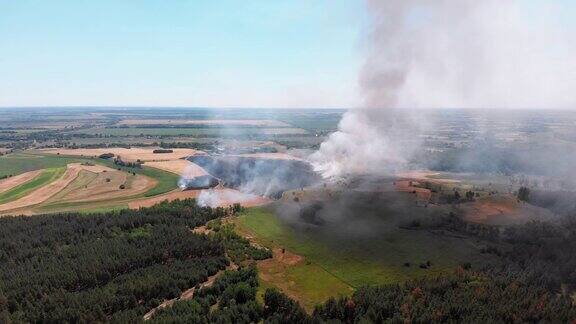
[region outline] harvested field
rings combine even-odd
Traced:
[[[102,200],[108,200],[116,198],[128,197],[144,193],[154,187],[158,182],[148,177],[141,175],[133,175],[104,166],[98,165],[89,165],[77,163],[73,163],[68,165],[66,170],[62,176],[56,180],[31,192],[20,198],[1,205],[0,206],[0,212],[14,211],[17,210],[20,214],[25,209],[42,204],[54,205],[60,203],[97,201]],[[120,185],[124,185],[126,189],[120,189]],[[41,170],[33,172],[43,172]]]
[[[229,120],[223,119],[219,120],[217,119],[211,120],[177,119],[127,119],[119,122],[118,125],[132,125],[130,126],[139,125],[200,125],[215,126],[220,125],[224,126],[228,125],[233,126],[248,126],[271,127],[288,127],[292,126],[282,121],[274,120],[252,120],[248,119],[244,120]]]
[[[89,183],[85,184],[82,182],[80,177],[70,185],[73,187],[78,180],[81,187],[71,190],[65,190],[65,194],[57,199],[58,202],[77,202],[102,201],[142,194],[154,187],[157,182],[150,178],[142,175],[133,175],[120,171],[113,170],[111,171],[98,173]],[[124,185],[126,189],[120,189],[120,185]]]
[[[0,205],[0,212],[8,211],[37,205],[44,202],[68,186],[79,174],[83,167],[79,164],[70,164],[61,178],[51,183],[36,190],[21,198],[2,205]]]
[[[0,193],[7,191],[17,186],[27,182],[33,179],[43,172],[41,171],[43,170],[34,170],[36,171],[32,171],[28,172],[15,176],[1,180],[0,181]]]
[[[250,195],[249,199],[244,199],[240,200],[237,198],[245,198],[247,195],[233,189],[212,189],[212,191],[217,193],[222,197],[235,197],[238,199],[221,199],[219,205],[222,206],[228,206],[236,203],[240,203],[245,207],[250,207],[263,205],[269,203],[271,200],[267,198],[253,195]],[[165,200],[172,201],[178,199],[197,198],[203,190],[188,190],[184,191],[175,191],[159,196],[133,201],[129,203],[129,208],[134,209],[145,207],[150,207]]]
[[[0,194],[0,204],[5,204],[18,199],[24,197],[35,190],[52,182],[58,179],[63,175],[67,168],[51,168],[49,169],[43,169],[40,174],[35,177],[34,178]]]
[[[138,160],[146,162],[147,161],[165,161],[176,160],[197,154],[199,151],[192,149],[173,149],[173,153],[153,153],[154,148],[132,148],[128,149],[124,148],[99,148],[95,149],[50,149],[42,150],[43,153],[56,154],[71,156],[98,157],[102,154],[111,153],[122,158],[122,160],[129,162],[134,162]]]
[[[207,173],[204,169],[197,165],[187,160],[178,159],[178,160],[167,161],[155,162],[146,162],[145,165],[173,173],[190,178],[207,175]]]
[[[82,164],[79,166],[83,169],[82,170],[88,171],[94,173],[110,172],[117,171],[114,169],[106,166],[94,164],[95,165],[83,164]]]
[[[69,194],[78,190],[82,190],[83,189],[97,178],[99,174],[84,170],[81,170],[77,178],[68,186],[61,191],[56,194],[46,201],[48,203],[61,201],[65,197]]]

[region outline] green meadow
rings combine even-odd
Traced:
[[[284,269],[287,273],[285,277],[293,281],[300,295],[298,299],[305,305],[321,302],[327,296],[345,294],[349,291],[365,285],[398,283],[410,279],[433,276],[453,271],[463,262],[470,262],[477,267],[494,261],[481,253],[472,239],[436,235],[426,231],[398,229],[382,235],[381,239],[366,241],[358,240],[342,241],[336,246],[326,241],[322,235],[317,235],[314,231],[298,230],[278,218],[269,206],[249,209],[235,221],[240,232],[254,237],[258,243],[270,248],[281,247],[303,257],[306,262]],[[428,261],[433,265],[427,269],[423,269],[418,266]],[[266,284],[274,285],[273,281]],[[410,262],[410,267],[404,264]]]
[[[12,175],[12,176],[31,171],[50,168],[56,168],[65,167],[67,164],[77,162],[84,162],[88,160],[84,159],[81,159],[73,157],[66,157],[54,155],[44,155],[29,153],[15,153],[1,156],[0,157],[0,177]]]

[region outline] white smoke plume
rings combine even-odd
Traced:
[[[259,197],[255,195],[229,189],[207,189],[201,191],[197,198],[197,204],[202,207],[212,207],[212,208],[224,206],[229,206],[238,203],[243,204],[248,202],[255,201],[259,199]]]
[[[576,59],[576,32],[556,18],[561,8],[558,1],[488,0],[367,0],[367,6],[371,19],[366,62],[360,73],[359,81],[365,107],[347,112],[339,125],[339,130],[330,137],[311,158],[317,171],[328,177],[342,176],[347,173],[374,172],[388,174],[403,167],[418,148],[418,141],[409,136],[426,125],[412,108],[576,108]],[[402,125],[390,117],[397,114],[402,111]],[[398,109],[391,115],[391,109]]]

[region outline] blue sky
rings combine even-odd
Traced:
[[[362,36],[366,29],[367,15],[364,0],[0,0],[0,106],[176,106],[231,107],[327,107],[343,108],[360,105],[362,101],[358,93],[358,73],[363,61]],[[571,29],[576,28],[576,2],[572,0],[522,0],[528,19],[547,19],[558,22]],[[547,11],[543,5],[554,4],[557,10]]]
[[[357,103],[357,71],[362,61],[359,41],[365,17],[363,1],[353,0],[170,0],[0,0],[0,106],[169,106],[264,107],[346,107]]]

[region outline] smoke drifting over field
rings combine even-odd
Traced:
[[[333,134],[311,158],[317,170],[327,177],[335,177],[350,173],[390,173],[404,167],[420,146],[410,135],[431,125],[421,122],[426,118],[413,118],[420,115],[411,108],[568,108],[576,106],[573,90],[576,86],[575,32],[556,20],[559,8],[555,6],[554,1],[538,2],[538,12],[523,0],[368,0],[367,5],[371,18],[367,59],[358,79],[365,103],[364,107],[347,112],[339,125],[339,131]],[[390,108],[402,112],[402,123],[390,118]]]

